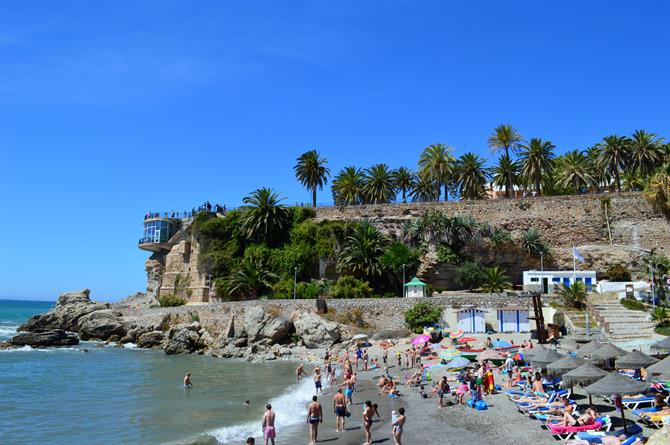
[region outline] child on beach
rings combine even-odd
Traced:
[[[456,394],[457,403],[462,404],[464,404],[464,396],[469,390],[468,385],[464,382],[466,381],[461,381],[461,383],[457,389]]]

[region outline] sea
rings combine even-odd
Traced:
[[[297,437],[298,431],[303,430],[307,405],[313,394],[313,383],[310,378],[296,384],[294,376],[296,363],[285,361],[255,363],[197,355],[167,355],[161,350],[136,349],[131,343],[122,347],[93,342],[83,342],[73,347],[34,349],[27,347],[11,350],[0,350],[0,444],[159,444],[182,445],[239,444],[252,435],[262,444],[261,422],[266,403],[270,403],[277,414],[276,420],[278,437]],[[16,334],[17,327],[33,315],[47,311],[53,307],[53,302],[0,300],[0,342]],[[183,389],[182,380],[186,372],[192,372],[193,389]]]

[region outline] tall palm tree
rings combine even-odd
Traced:
[[[520,155],[522,170],[522,175],[527,182],[534,185],[537,195],[541,194],[541,185],[544,179],[552,173],[554,156],[553,149],[556,147],[549,141],[543,141],[538,138],[531,138],[530,141],[526,142],[520,146]]]
[[[663,162],[663,144],[664,138],[658,138],[656,134],[648,132],[644,130],[635,130],[630,141],[631,157],[633,168],[637,168],[643,178],[649,177],[654,171],[657,166]]]
[[[272,244],[286,233],[290,224],[290,211],[280,202],[285,198],[280,198],[278,193],[269,188],[264,187],[256,190],[243,199],[243,203],[248,207],[245,211],[241,222],[242,228],[247,238]]]
[[[316,207],[317,188],[322,190],[327,181],[331,171],[326,167],[327,159],[320,156],[316,150],[309,150],[298,157],[294,170],[296,177],[301,184],[311,190],[312,194],[312,206]]]
[[[502,269],[498,265],[493,267],[488,267],[483,270],[481,286],[482,290],[489,293],[499,293],[512,286],[508,277]]]
[[[414,185],[415,180],[413,174],[409,168],[405,167],[400,167],[393,172],[393,178],[396,189],[402,192],[402,202],[405,203],[406,199],[407,192],[411,190]]]
[[[420,171],[415,177],[414,185],[410,193],[410,196],[414,202],[430,202],[439,200],[439,188],[434,187],[436,183],[430,174],[425,171]]]
[[[560,159],[558,166],[558,178],[562,187],[568,187],[572,186],[573,192],[577,193],[582,186],[588,186],[593,184],[594,180],[590,170],[586,156],[580,150],[573,150],[564,154]]]
[[[493,134],[489,137],[488,142],[491,151],[495,153],[504,149],[505,156],[511,160],[510,155],[510,151],[515,152],[523,139],[522,135],[511,125],[507,124],[503,124],[498,126],[494,129]],[[510,192],[512,188],[512,184],[509,177],[507,182],[505,185],[506,197],[510,198]]]
[[[586,149],[584,153],[587,163],[589,172],[593,180],[593,184],[599,194],[602,187],[607,187],[611,182],[612,177],[608,169],[604,167],[601,161],[602,151],[598,143]]]
[[[364,170],[363,189],[363,194],[366,202],[377,204],[384,203],[389,203],[396,195],[395,183],[393,173],[387,164],[376,164],[369,168]]]
[[[518,162],[514,161],[504,153],[499,157],[497,165],[494,166],[492,170],[493,174],[493,184],[497,186],[505,186],[506,197],[510,196],[509,190],[520,183],[520,166]]]
[[[488,171],[484,166],[484,160],[473,153],[469,152],[462,155],[456,162],[455,173],[458,191],[462,199],[484,199],[486,196],[486,185],[490,179],[490,175]]]
[[[666,163],[660,168],[656,172],[650,179],[645,188],[645,195],[650,202],[659,210],[664,214],[666,218],[670,220],[670,163]]]
[[[341,270],[368,277],[381,275],[383,268],[381,259],[384,252],[384,247],[386,240],[383,234],[368,222],[364,222],[357,225],[352,234],[346,237],[345,241],[339,256],[339,269]]]
[[[624,136],[610,135],[603,138],[603,140],[599,145],[601,152],[601,163],[604,168],[614,175],[618,192],[621,192],[621,171],[625,170],[629,163],[630,159],[630,142],[628,138]]]
[[[419,164],[421,170],[430,174],[437,188],[437,197],[439,201],[440,189],[444,185],[445,202],[448,197],[448,185],[452,179],[453,169],[455,159],[451,154],[453,149],[443,144],[435,144],[427,146],[420,155]]]
[[[341,170],[334,180],[331,188],[334,200],[336,205],[345,205],[358,204],[362,203],[364,179],[362,170],[353,166],[349,166]]]
[[[261,258],[257,257],[253,257],[243,260],[239,267],[227,280],[227,288],[230,295],[240,293],[247,298],[255,298],[261,295],[264,290],[269,290],[277,279],[277,276],[267,268]]]

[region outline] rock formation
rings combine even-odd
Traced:
[[[40,332],[28,332],[19,334],[10,339],[8,343],[14,346],[49,347],[56,346],[64,346],[77,345],[79,342],[77,335],[61,329],[55,329],[50,331]]]
[[[315,314],[311,313],[298,313],[295,318],[294,323],[296,334],[300,337],[307,348],[328,348],[340,340],[341,336],[340,328],[337,323],[327,321]]]
[[[109,304],[93,302],[89,299],[90,289],[85,289],[80,291],[63,293],[58,299],[54,309],[44,314],[37,315],[28,320],[25,324],[19,327],[17,331],[42,332],[58,329],[62,329],[68,331],[77,331],[79,327],[79,323],[81,318],[95,311],[101,310],[109,308]]]

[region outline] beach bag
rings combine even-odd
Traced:
[[[500,385],[496,384],[494,387],[496,391],[501,391],[501,389],[502,389]]]
[[[480,401],[476,402],[475,407],[477,410],[486,410],[487,408],[487,403],[483,400],[478,400]]]
[[[475,407],[475,403],[474,399],[470,399],[467,401],[467,405],[471,408]]]

